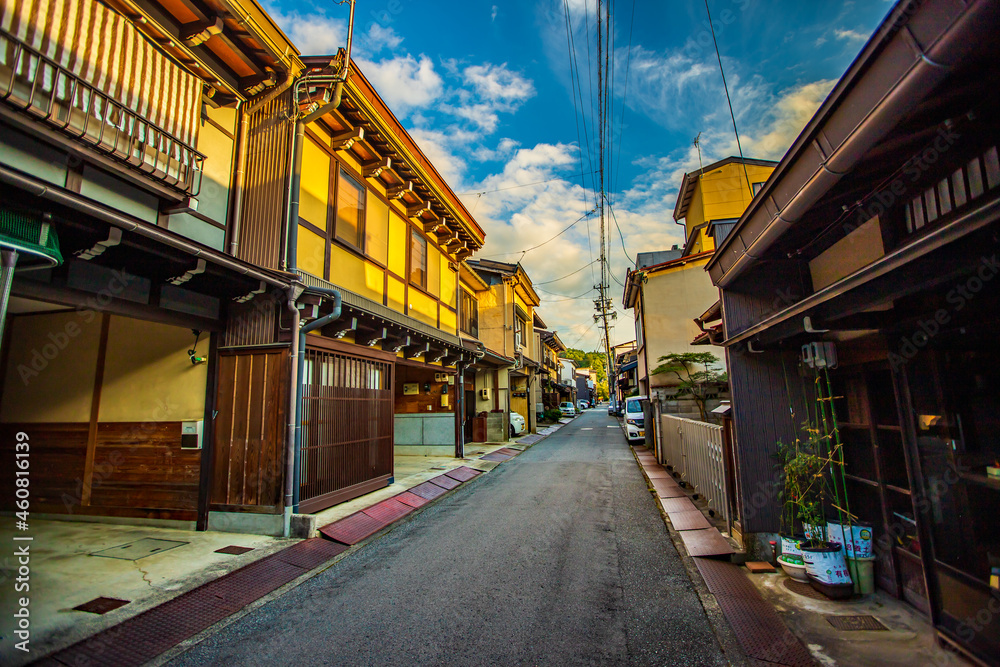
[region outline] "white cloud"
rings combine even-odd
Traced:
[[[499,10],[497,5],[493,5],[491,11],[491,22],[495,21],[498,15]]]
[[[487,64],[466,67],[463,72],[464,83],[472,87],[478,97],[485,102],[495,105],[499,108],[512,110],[525,101],[534,96],[535,90],[532,81],[507,68],[506,63],[499,65]]]
[[[370,53],[376,53],[385,48],[392,50],[400,46],[403,40],[401,36],[397,34],[392,27],[373,22],[370,27],[368,32],[365,36],[365,42],[367,49]]]
[[[869,37],[869,35],[854,30],[844,29],[835,29],[834,34],[837,39],[853,43],[863,43],[867,41]]]
[[[324,14],[314,13],[284,12],[274,6],[266,6],[267,11],[303,55],[331,55],[336,53],[338,49],[346,45],[347,21],[342,19],[333,19]]]
[[[433,62],[425,55],[420,55],[419,60],[408,54],[376,62],[359,59],[357,61],[364,73],[395,113],[403,117],[411,109],[425,106],[437,100],[443,93],[444,89],[442,77],[435,71]]]
[[[781,158],[831,91],[836,82],[832,80],[821,80],[815,82],[804,84],[780,93],[757,137],[748,137],[749,141],[743,145],[745,150],[749,150],[757,157],[775,159]]]

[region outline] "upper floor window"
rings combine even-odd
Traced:
[[[519,316],[515,316],[514,321],[514,340],[515,348],[526,344],[525,334],[526,326],[526,321]]]
[[[411,283],[422,288],[426,289],[427,285],[428,261],[428,253],[427,240],[415,229],[411,229],[410,248],[410,267],[409,278]]]
[[[752,192],[754,196],[762,189],[765,183],[763,182],[757,182],[752,184]]]
[[[460,296],[460,308],[461,318],[460,327],[462,331],[478,338],[478,322],[479,318],[478,307],[478,301],[468,292],[463,289]]]
[[[365,216],[365,196],[366,192],[364,186],[341,169],[339,174],[336,204],[337,209],[335,234],[337,239],[359,250],[363,250],[365,234],[364,224]]]

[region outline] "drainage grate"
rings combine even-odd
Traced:
[[[497,452],[494,452],[481,457],[480,456],[480,460],[498,462],[503,462],[511,459],[512,457],[507,455],[501,454]]]
[[[836,615],[829,615],[825,617],[833,627],[840,631],[888,631],[888,628],[872,615],[848,615],[844,616]]]
[[[830,601],[831,598],[816,590],[808,583],[794,580],[790,578],[785,578],[783,584],[785,588],[795,593],[811,599],[826,601]]]
[[[411,493],[427,500],[432,500],[446,493],[445,489],[429,482],[425,482],[417,486],[413,487],[408,491]]]
[[[427,481],[448,490],[456,488],[461,485],[461,482],[446,475],[440,475]]]
[[[240,555],[254,550],[253,548],[230,545],[217,550],[214,552],[217,553],[231,555]]]
[[[102,557],[133,561],[189,544],[188,542],[168,540],[153,538],[143,538],[143,539],[91,553],[90,555]]]
[[[274,558],[288,564],[308,570],[315,568],[347,550],[347,546],[340,543],[320,538],[311,538],[298,543],[275,554]]]
[[[406,491],[393,497],[401,502],[414,508],[419,508],[426,504],[428,500],[408,491]]]
[[[390,498],[362,510],[366,514],[371,517],[382,522],[387,525],[392,523],[413,511],[412,507],[394,498]]]
[[[321,528],[319,532],[328,538],[349,545],[353,545],[367,538],[385,527],[387,524],[360,511],[343,519]]]
[[[102,615],[128,604],[131,601],[105,597],[100,597],[72,608],[75,610]]]
[[[462,466],[444,473],[448,476],[460,482],[465,482],[470,480],[482,473],[466,466]]]

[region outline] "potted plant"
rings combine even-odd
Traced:
[[[786,465],[786,476],[798,480],[799,490],[796,500],[796,515],[808,528],[806,541],[800,544],[808,582],[817,590],[834,599],[846,599],[853,595],[854,589],[842,544],[827,541],[827,524],[825,516],[828,492],[837,490],[830,488],[831,467],[836,462],[829,454],[829,436],[807,425],[805,430],[809,436],[808,444],[798,443],[797,452]]]
[[[808,582],[801,550],[801,543],[806,539],[804,535],[795,531],[797,512],[797,501],[804,488],[803,479],[794,474],[796,468],[788,466],[796,456],[798,441],[795,446],[789,446],[780,441],[777,444],[778,472],[781,483],[779,498],[782,504],[779,538],[780,542],[780,554],[775,558],[785,574],[798,581]]]

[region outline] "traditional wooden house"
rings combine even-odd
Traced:
[[[540,353],[535,350],[535,308],[541,302],[521,264],[513,264],[484,259],[468,261],[469,265],[490,288],[479,300],[480,324],[480,338],[487,347],[505,357],[514,359],[514,364],[509,370],[509,409],[523,416],[530,431],[536,431],[536,403],[541,401],[537,377]]]
[[[65,0],[42,12],[31,3],[0,5],[0,206],[5,266],[39,269],[14,273],[3,346],[2,432],[25,432],[33,439],[35,511],[178,520],[184,525],[277,534],[290,532],[293,513],[310,513],[392,482],[394,453],[405,451],[463,453],[463,367],[483,354],[479,343],[459,339],[458,264],[482,245],[483,232],[345,52],[303,59],[261,8],[251,1],[189,2]]]
[[[996,584],[1000,553],[996,529],[1000,506],[1000,480],[990,474],[1000,456],[1000,360],[995,339],[1000,309],[997,250],[1000,239],[1000,106],[996,94],[1000,9],[995,2],[901,2],[892,9],[707,264],[721,295],[724,341],[729,363],[736,437],[738,526],[746,539],[780,530],[773,457],[778,441],[792,442],[816,399],[833,398],[839,437],[844,452],[849,510],[874,529],[876,586],[908,602],[930,618],[941,641],[983,664],[1000,664],[1000,592]]]
[[[44,3],[0,1],[0,238],[10,290],[5,309],[0,427],[4,449],[14,446],[13,432],[24,432],[31,441],[31,509],[38,514],[148,518],[207,524],[219,346],[228,327],[232,306],[260,292],[288,290],[293,277],[232,254],[243,207],[261,183],[246,167],[252,127],[263,122],[260,107],[297,77],[303,65],[293,47],[255,2],[168,3],[155,0],[58,0]],[[280,476],[272,476],[283,437],[270,432],[278,448],[234,465],[234,473],[255,469],[254,502],[280,506]],[[42,240],[62,254],[44,266],[29,246]],[[10,509],[14,484],[9,478],[2,483],[3,509]],[[282,396],[272,392],[267,410],[276,410]]]

